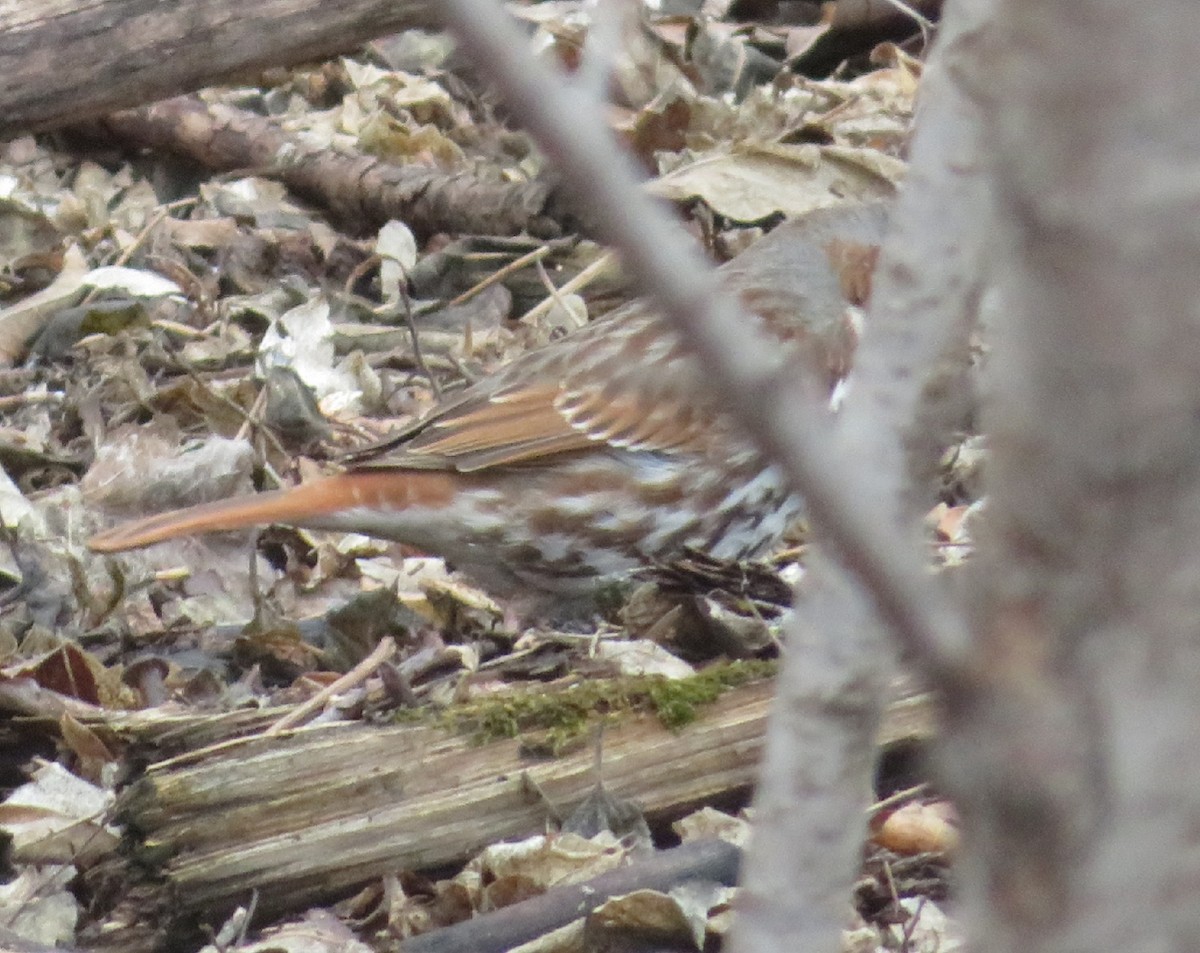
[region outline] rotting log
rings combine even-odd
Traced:
[[[419,235],[426,237],[438,231],[484,235],[553,234],[558,228],[545,216],[552,192],[544,181],[508,181],[499,168],[445,170],[418,163],[389,162],[370,155],[347,155],[286,131],[278,121],[224,104],[206,102],[198,96],[179,96],[140,108],[116,112],[96,122],[77,126],[76,133],[115,138],[126,146],[181,155],[213,171],[260,169],[283,182],[293,193],[325,209],[340,225],[359,232],[397,218]]]
[[[118,815],[130,838],[129,854],[92,873],[101,881],[135,883],[109,921],[132,924],[129,929],[103,935],[101,947],[150,950],[203,922],[216,927],[233,908],[256,895],[260,914],[277,916],[337,897],[390,871],[436,867],[463,860],[488,844],[545,830],[551,814],[566,815],[586,797],[597,782],[591,745],[554,760],[528,760],[516,739],[480,744],[437,727],[340,724],[302,728],[283,735],[237,738],[153,764],[122,796]],[[609,724],[604,737],[602,777],[609,794],[639,803],[652,823],[747,791],[755,780],[773,687],[762,681],[733,689],[702,709],[696,722],[673,733],[651,715],[631,715]],[[924,695],[910,695],[890,705],[880,745],[930,737],[932,730],[931,704]]]

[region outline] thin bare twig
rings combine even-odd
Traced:
[[[396,650],[395,642],[392,637],[388,636],[382,639],[373,651],[352,669],[272,724],[262,733],[267,736],[277,735],[284,731],[301,724],[318,711],[333,697],[360,684],[383,663],[389,660]]]
[[[902,0],[884,0],[902,13],[914,20],[920,29],[923,43],[928,46],[933,25],[928,18]]]
[[[515,259],[496,271],[488,275],[450,301],[449,306],[461,306],[491,286],[504,280],[520,270],[545,258],[552,251],[548,245],[543,244],[537,248]]]
[[[896,792],[889,796],[878,801],[871,805],[867,812],[868,817],[873,817],[899,804],[912,800],[923,794],[930,788],[928,782],[924,782]]]
[[[563,295],[572,294],[582,289],[588,285],[612,265],[614,258],[611,252],[606,252],[576,275],[555,290],[556,297],[547,297],[530,309],[518,319],[519,323],[527,324],[532,323],[546,314]]]

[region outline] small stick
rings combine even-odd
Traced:
[[[300,724],[318,711],[335,695],[346,691],[361,683],[382,664],[391,658],[396,648],[394,639],[389,636],[382,639],[375,649],[355,667],[272,724],[262,733],[266,736],[274,736]]]
[[[458,306],[464,304],[489,287],[505,279],[517,271],[546,257],[550,252],[550,246],[542,245],[532,251],[527,253],[487,276],[465,291],[449,301],[449,306]]]
[[[559,296],[573,293],[589,284],[605,269],[610,266],[615,257],[612,252],[606,252],[593,263],[581,271],[573,278],[556,290]],[[551,309],[557,300],[553,297],[548,297],[525,313],[519,320],[520,323],[529,323],[541,317]]]

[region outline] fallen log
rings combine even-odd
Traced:
[[[259,913],[274,917],[346,894],[355,887],[392,871],[437,867],[464,860],[488,844],[545,830],[551,814],[567,815],[593,790],[597,780],[591,746],[552,760],[530,760],[515,738],[482,744],[439,727],[374,725],[354,723],[303,728],[281,735],[237,738],[150,765],[121,798],[118,817],[129,837],[129,851],[89,872],[91,882],[132,884],[90,943],[111,949],[146,950],[173,944],[204,922],[215,927],[236,907],[256,895]],[[702,804],[721,803],[748,792],[757,773],[773,684],[761,681],[730,690],[701,711],[697,721],[678,731],[667,730],[654,715],[631,715],[612,720],[604,735],[602,781],[612,796],[638,802],[651,823],[677,817]],[[931,704],[924,695],[900,699],[890,707],[879,743],[884,746],[931,736]]]
[[[308,0],[264,0],[251,4],[235,0],[181,0],[147,3],[136,0],[50,0],[38,3],[0,4],[0,136],[54,127],[124,107],[137,105],[233,79],[241,72],[326,58],[356,49],[370,39],[409,28],[437,25],[437,4],[421,0],[341,0],[337,3],[313,3]]]

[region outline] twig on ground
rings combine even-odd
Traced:
[[[388,635],[382,639],[373,651],[351,670],[318,692],[267,728],[262,734],[269,736],[276,735],[302,723],[318,711],[331,699],[338,694],[345,692],[361,683],[382,664],[390,659],[395,652],[396,648],[394,639]]]
[[[555,290],[555,294],[541,301],[518,319],[519,323],[530,324],[545,315],[563,295],[572,294],[584,288],[611,266],[614,256],[610,252],[602,255],[594,262]]]

